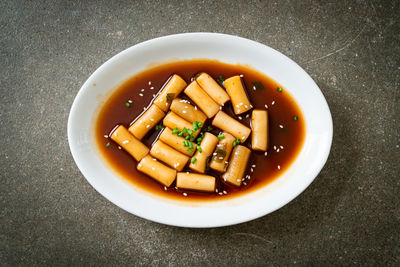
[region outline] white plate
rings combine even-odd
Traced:
[[[78,167],[90,184],[102,195],[123,209],[138,216],[161,223],[178,226],[191,227],[213,227],[231,225],[251,220],[275,211],[289,202],[305,190],[318,174],[327,160],[331,146],[333,130],[330,110],[319,88],[307,73],[293,61],[276,50],[257,42],[235,36],[212,33],[185,33],[153,39],[133,46],[112,57],[93,73],[78,92],[71,109],[68,124],[68,136],[71,152]],[[100,101],[99,95],[104,95],[123,81],[146,68],[150,63],[166,61],[173,59],[192,59],[195,58],[216,59],[223,62],[248,64],[280,83],[295,99],[302,110],[306,126],[305,141],[300,153],[289,169],[268,186],[236,198],[213,202],[191,203],[161,199],[144,193],[122,179],[111,169],[104,164],[93,141],[93,116]]]

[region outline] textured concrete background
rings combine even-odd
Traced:
[[[400,20],[400,1],[233,1],[190,1],[115,2],[107,1],[0,1],[1,62],[0,75],[0,162],[1,190],[0,265],[69,265],[187,265],[286,265],[359,264],[400,265],[400,120]],[[78,170],[70,154],[67,139],[67,120],[70,107],[80,87],[91,73],[111,56],[128,47],[148,39],[174,33],[205,31],[233,34],[259,41],[284,53],[300,64],[313,78],[322,90],[330,106],[334,122],[334,137],[332,150],[326,166],[308,189],[290,204],[272,214],[244,224],[216,229],[186,229],[167,226],[147,221],[125,212],[109,202],[92,188]]]

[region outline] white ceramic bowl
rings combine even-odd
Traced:
[[[307,188],[321,170],[327,159],[331,146],[333,130],[330,110],[319,88],[307,73],[293,61],[276,50],[254,41],[230,35],[211,33],[185,33],[153,39],[128,48],[108,60],[93,73],[78,92],[71,109],[68,124],[68,139],[72,155],[79,169],[93,187],[106,198],[123,209],[138,216],[161,223],[178,226],[191,227],[213,227],[231,225],[251,220],[275,211],[289,202]],[[128,78],[145,69],[150,63],[166,61],[173,59],[192,59],[194,58],[216,59],[223,62],[248,64],[280,83],[295,98],[303,113],[306,126],[305,142],[297,158],[287,170],[277,179],[265,187],[250,193],[232,199],[199,203],[174,201],[152,196],[138,189],[120,177],[104,163],[95,146],[93,131],[93,117],[101,99],[100,95],[106,95],[113,88]]]

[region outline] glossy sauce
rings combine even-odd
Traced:
[[[265,186],[278,177],[287,169],[297,156],[304,142],[305,134],[305,126],[301,111],[291,96],[276,82],[255,70],[242,65],[232,65],[213,60],[189,60],[165,64],[151,68],[134,76],[126,81],[114,92],[101,109],[96,120],[95,128],[96,142],[102,155],[111,166],[123,177],[134,185],[159,196],[184,200],[203,201],[221,199],[238,196]],[[218,193],[205,193],[175,189],[175,182],[166,191],[164,186],[142,173],[136,170],[137,163],[132,157],[109,138],[107,138],[116,125],[121,124],[127,127],[150,105],[154,97],[173,73],[179,74],[189,84],[192,78],[201,72],[206,72],[215,79],[221,74],[225,79],[235,75],[243,75],[242,79],[246,87],[249,98],[255,109],[265,109],[268,105],[269,132],[268,153],[252,151],[247,169],[244,176],[250,175],[251,179],[246,179],[240,188],[228,185],[221,181],[219,173],[210,170],[206,172],[216,177]],[[250,127],[251,110],[240,115],[241,119],[234,115],[230,102],[223,107],[224,111],[244,124]],[[160,132],[154,129],[142,139],[143,143],[150,147],[157,138]],[[253,90],[253,83],[260,80],[265,88],[264,90]],[[251,149],[251,135],[244,144]],[[124,105],[129,100],[133,101],[129,108]],[[212,121],[208,119],[205,128]],[[187,99],[183,93],[179,97]],[[278,86],[282,88],[281,92],[277,91]],[[112,146],[105,146],[109,141]],[[213,133],[218,134],[217,128]],[[295,115],[298,120],[293,120]],[[191,171],[187,168],[183,171]]]

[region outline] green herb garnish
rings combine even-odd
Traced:
[[[129,108],[131,107],[131,103],[127,101],[126,100],[125,105],[128,109]]]
[[[265,89],[262,83],[258,81],[256,81],[252,83],[253,85],[253,89],[256,90],[263,90]]]
[[[110,147],[111,145],[111,143],[109,142],[108,143],[107,142],[105,146],[107,147]]]
[[[198,153],[202,153],[202,148],[199,146],[197,146],[197,150],[200,152]]]
[[[190,153],[193,153],[193,150],[189,148],[187,151]]]
[[[282,92],[282,88],[280,87],[278,87],[277,90],[278,92]]]
[[[240,139],[236,139],[233,143],[233,147],[234,147],[239,144],[240,144],[241,140],[240,142]]]
[[[193,148],[193,143],[192,142],[188,142],[188,145],[190,149]]]
[[[197,161],[196,157],[192,157],[191,160],[192,165],[193,164]]]
[[[188,134],[185,138],[185,140],[189,140],[190,136]]]
[[[178,134],[179,133],[179,129],[178,128],[175,128],[172,130],[172,134]]]
[[[219,134],[217,137],[219,140],[224,139],[224,135],[223,134]]]
[[[156,124],[155,130],[158,130],[156,131],[163,129],[163,125],[162,124],[158,124],[157,126]]]
[[[298,120],[298,117],[297,116],[293,116],[293,120],[296,121]]]
[[[217,81],[219,85],[223,87],[224,85],[223,84],[225,79],[224,78],[221,74],[219,76],[218,74],[216,81]]]
[[[189,142],[186,140],[183,141],[184,147],[188,147],[189,146]]]
[[[171,103],[172,101],[175,97],[175,93],[167,93],[166,97],[166,101],[167,103]]]

